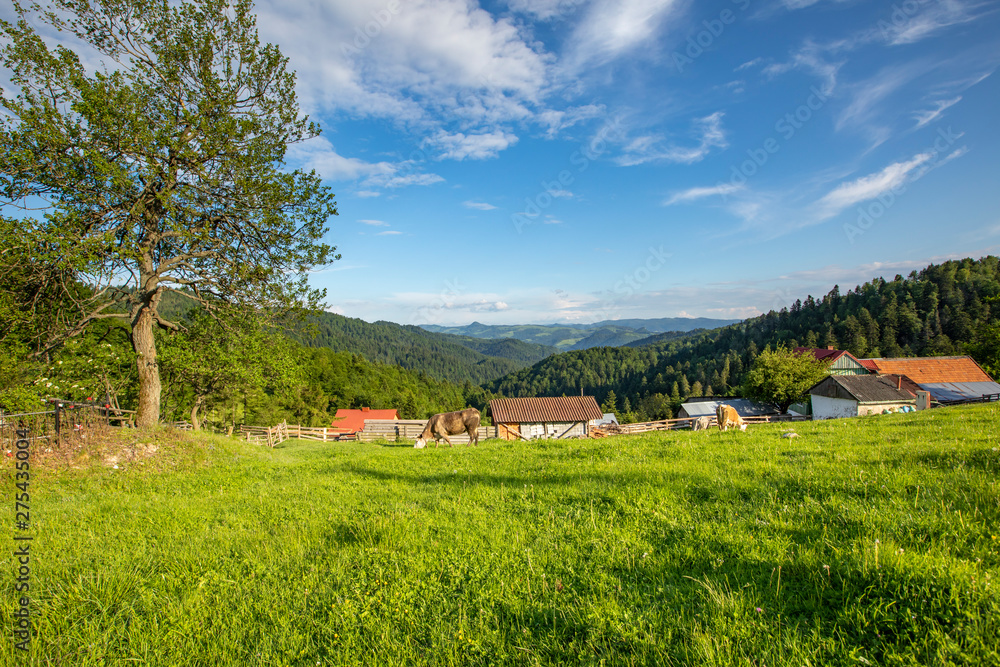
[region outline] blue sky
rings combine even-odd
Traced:
[[[827,291],[837,282],[845,290],[878,275],[891,276],[947,259],[1000,251],[1000,80],[1000,3],[971,1],[731,0],[697,3],[674,0],[311,0],[266,0],[256,4],[261,39],[279,44],[296,72],[302,109],[323,126],[323,135],[288,152],[289,165],[316,169],[337,194],[339,210],[328,237],[344,258],[311,278],[328,292],[329,309],[349,316],[417,324],[589,322],[604,319],[677,316],[746,317]]]

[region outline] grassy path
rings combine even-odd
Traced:
[[[1000,409],[993,405],[796,425],[800,438],[782,439],[779,425],[752,427],[748,433],[677,433],[577,441],[518,443],[488,442],[475,449],[292,442],[271,451],[212,436],[164,449],[146,464],[36,473],[32,480],[32,605],[35,634],[30,659],[13,649],[14,580],[6,575],[0,613],[4,634],[0,665],[405,665],[599,664],[616,665],[1000,665],[1000,599],[996,583],[1000,558]],[[13,526],[14,469],[9,458],[2,469],[4,525]],[[10,536],[0,560],[5,573],[15,572]]]

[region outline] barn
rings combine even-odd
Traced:
[[[591,396],[569,397],[503,398],[490,401],[489,412],[499,438],[507,440],[546,438],[553,439],[583,437],[589,434],[589,424],[591,420],[601,420],[604,416],[595,398]]]
[[[826,419],[880,414],[887,410],[896,410],[902,408],[916,408],[916,398],[903,384],[905,378],[900,376],[852,375],[830,375],[807,391],[811,398],[813,419]]]
[[[996,382],[969,356],[953,356],[948,357],[879,358],[862,360],[862,363],[872,371],[880,374],[895,374],[908,376],[922,390],[929,392],[933,401],[940,403],[951,403],[980,400],[984,398],[1000,394],[1000,385]]]

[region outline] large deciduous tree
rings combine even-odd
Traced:
[[[768,347],[758,355],[744,381],[743,392],[746,397],[776,403],[783,413],[810,388],[825,377],[828,373],[827,364],[818,360],[808,352],[798,354],[783,347],[772,350]]]
[[[49,263],[61,268],[50,275],[88,287],[76,295],[74,319],[65,321],[34,354],[43,354],[99,318],[127,319],[139,373],[138,424],[146,427],[159,421],[160,384],[154,327],[178,328],[159,314],[158,305],[166,290],[182,291],[207,305],[227,304],[263,312],[316,307],[325,294],[307,286],[306,271],[338,258],[333,247],[323,242],[327,220],[336,213],[334,198],[315,173],[284,169],[287,146],[316,136],[320,129],[300,113],[294,90],[294,75],[276,46],[260,44],[249,0],[54,0],[47,6],[15,2],[18,20],[0,23],[0,59],[17,91],[0,97],[0,206],[40,210],[39,219],[21,218]],[[50,30],[63,44],[50,48],[34,25]]]

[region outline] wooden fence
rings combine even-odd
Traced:
[[[272,427],[265,427],[241,425],[240,428],[241,437],[245,437],[248,442],[252,444],[267,444],[270,448],[289,439],[289,427],[286,422],[284,422]]]
[[[394,441],[398,439],[405,440],[417,440],[429,420],[365,420],[365,429],[358,434],[360,441],[371,442],[378,440]],[[493,426],[479,426],[478,431],[478,439],[497,438],[497,428]],[[448,436],[453,444],[466,444],[470,441],[468,435],[464,433],[460,435]]]
[[[689,429],[693,427],[697,418],[692,417],[638,423],[593,427],[590,430],[591,437],[599,438],[611,435],[647,433],[645,432]],[[742,418],[747,424],[778,422],[801,421],[811,421],[811,416],[789,415],[774,415],[772,416],[754,416]],[[710,427],[718,427],[716,416],[710,416]]]

